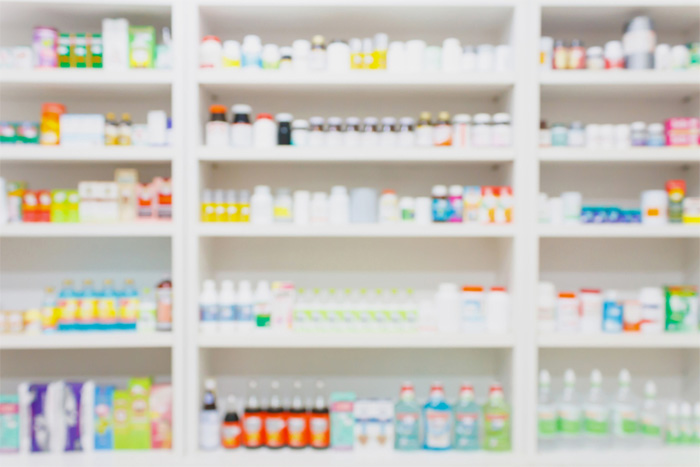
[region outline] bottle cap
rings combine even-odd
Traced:
[[[226,112],[226,106],[217,104],[213,104],[215,105],[211,105],[209,109],[211,114],[225,114]],[[109,115],[108,113],[108,117],[109,119]]]
[[[273,120],[273,116],[271,114],[267,113],[259,113],[256,118],[256,120]]]
[[[276,115],[276,120],[279,122],[291,122],[293,118],[291,113],[279,113],[277,114]]]
[[[251,106],[250,106],[246,104],[237,104],[232,106],[232,112],[235,114],[248,114],[252,111]]]

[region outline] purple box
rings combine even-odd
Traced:
[[[47,417],[47,398],[48,384],[31,384],[29,390],[31,401],[29,410],[30,424],[31,452],[48,452],[50,449],[50,430]]]
[[[58,68],[58,62],[57,46],[58,40],[58,31],[54,28],[38,26],[34,28],[33,35],[33,48],[35,60],[35,67],[40,68]]]
[[[64,423],[65,431],[65,442],[64,451],[82,451],[81,438],[81,395],[83,383],[67,382],[64,387],[61,403],[60,413]]]

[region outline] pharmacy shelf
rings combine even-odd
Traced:
[[[293,163],[304,162],[330,162],[423,163],[498,163],[513,162],[515,155],[515,150],[510,148],[496,148],[484,149],[466,148],[462,149],[454,148],[319,148],[308,147],[280,146],[265,149],[227,148],[215,148],[203,146],[199,148],[197,152],[200,161],[205,162],[289,162]]]
[[[247,450],[239,449],[234,452],[225,452],[201,453],[193,457],[192,461],[199,466],[215,466],[228,465],[261,467],[266,466],[276,467],[281,465],[288,466],[359,466],[383,466],[392,467],[437,465],[442,466],[510,466],[518,464],[516,456],[510,453],[461,452],[453,451],[442,452],[438,451],[427,452],[423,451],[404,452],[373,450],[364,452],[360,451],[306,450]]]
[[[144,222],[129,224],[98,224],[76,223],[67,224],[57,223],[21,223],[0,225],[0,237],[9,238],[41,238],[64,237],[171,237],[174,229],[171,222]]]
[[[125,466],[142,467],[157,465],[177,467],[191,465],[186,463],[184,457],[172,453],[168,451],[109,451],[85,453],[81,452],[75,452],[56,454],[41,453],[37,454],[2,454],[2,467],[92,467],[96,466],[107,467],[121,467]]]
[[[407,225],[354,224],[344,225],[318,225],[300,226],[287,224],[258,225],[238,223],[200,223],[197,228],[200,237],[343,237],[347,238],[358,237],[411,237],[415,238],[448,237],[478,237],[483,238],[496,237],[501,238],[514,236],[515,230],[512,225],[449,224]]]
[[[700,349],[700,333],[672,333],[650,334],[633,333],[588,335],[584,334],[563,334],[541,334],[538,338],[539,348],[618,348],[622,349],[635,348],[677,348]]]
[[[372,349],[451,348],[475,348],[479,349],[494,348],[511,348],[514,344],[514,339],[512,335],[504,334],[493,335],[485,334],[386,334],[374,333],[370,334],[354,333],[303,333],[273,334],[262,331],[249,334],[200,334],[198,338],[200,348],[344,348]]]
[[[697,467],[700,460],[700,447],[672,447],[668,446],[655,449],[634,448],[633,450],[614,450],[610,451],[600,450],[559,450],[549,453],[541,453],[537,455],[531,465],[536,466],[543,466],[572,467],[576,466],[587,467],[592,466],[609,467],[625,465],[644,466],[672,466],[676,467],[687,466]]]
[[[700,71],[692,70],[670,71],[643,71],[621,70],[617,71],[561,70],[541,72],[540,77],[543,98],[564,98],[573,97],[580,98],[597,96],[602,97],[610,96],[619,97],[641,96],[648,97],[664,97],[669,99],[696,96],[700,93]]]
[[[661,225],[657,226],[638,224],[577,224],[573,225],[539,225],[539,238],[681,238],[700,239],[700,224]]]
[[[171,333],[167,332],[141,333],[124,331],[104,332],[62,332],[51,334],[40,334],[36,335],[26,334],[6,334],[0,335],[0,349],[79,349],[83,348],[104,349],[145,348],[170,348],[173,343],[173,337]]]
[[[538,149],[540,162],[583,163],[617,163],[621,162],[662,164],[677,163],[684,164],[688,163],[700,164],[700,147],[644,147],[624,149],[600,149],[556,147]]]
[[[83,147],[74,147],[27,145],[6,145],[0,146],[0,163],[15,163],[34,162],[47,163],[51,162],[64,163],[114,163],[118,162],[139,163],[171,162],[176,149],[168,147],[124,146]]]

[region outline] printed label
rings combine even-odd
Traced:
[[[218,307],[215,305],[200,305],[200,320],[203,322],[213,322],[217,320],[218,314]]]
[[[294,447],[301,447],[306,446],[307,442],[306,435],[306,418],[302,415],[298,416],[290,416],[288,420],[288,430],[289,446]]]
[[[281,416],[276,416],[268,415],[265,419],[266,445],[272,447],[280,447],[285,444],[284,436],[286,424],[284,418]]]
[[[584,429],[587,434],[596,435],[607,435],[609,432],[609,424],[607,412],[602,407],[587,408],[584,414]]]
[[[574,407],[564,407],[558,410],[558,415],[557,424],[559,432],[565,435],[578,435],[581,430],[581,419],[579,410]]]
[[[244,442],[247,447],[256,447],[262,445],[262,434],[263,422],[261,417],[257,415],[244,415]]]
[[[253,312],[253,308],[252,304],[248,304],[244,305],[240,305],[236,307],[238,321],[245,323],[252,323],[254,320]]]
[[[557,419],[555,410],[548,410],[544,409],[538,411],[538,432],[541,437],[547,437],[554,436],[557,431]]]
[[[219,321],[235,321],[236,315],[236,307],[232,303],[227,305],[221,305],[219,308]]]
[[[450,448],[450,413],[443,411],[439,411],[431,409],[426,409],[426,422],[425,445],[429,448]]]

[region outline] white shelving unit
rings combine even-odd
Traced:
[[[660,42],[683,43],[700,38],[700,8],[695,0],[311,0],[0,0],[0,46],[31,43],[31,28],[40,23],[73,32],[98,32],[102,17],[126,17],[135,23],[172,27],[176,62],[172,71],[139,70],[113,74],[100,70],[1,71],[0,76],[0,120],[36,120],[42,101],[65,102],[71,112],[129,112],[140,122],[148,109],[165,108],[174,119],[174,147],[83,148],[0,146],[0,175],[52,188],[84,179],[109,179],[115,167],[135,167],[146,175],[171,174],[176,208],[172,224],[96,225],[0,225],[0,295],[18,305],[40,299],[40,288],[72,276],[81,278],[134,272],[147,281],[169,272],[174,283],[174,330],[171,334],[76,333],[47,336],[0,336],[0,390],[13,390],[18,380],[94,376],[104,378],[158,373],[174,382],[174,450],[166,452],[4,457],[14,466],[92,465],[435,465],[697,465],[698,449],[664,449],[627,452],[538,452],[536,432],[537,374],[542,367],[552,371],[555,392],[559,390],[563,371],[571,366],[582,379],[596,366],[610,385],[623,365],[633,373],[633,388],[640,393],[644,379],[656,379],[662,400],[696,399],[700,388],[700,334],[537,335],[537,282],[547,279],[561,289],[592,287],[628,289],[678,283],[700,285],[700,226],[537,225],[538,192],[582,191],[585,199],[636,206],[641,190],[661,188],[667,179],[684,178],[691,196],[700,195],[700,152],[695,148],[631,148],[623,150],[538,147],[538,122],[626,123],[696,115],[700,100],[700,72],[540,72],[536,62],[541,34],[596,45],[621,37],[622,24],[637,13],[652,15]],[[432,379],[443,379],[451,396],[465,377],[473,381],[480,396],[494,379],[502,381],[512,409],[512,452],[499,455],[484,453],[389,453],[381,456],[332,452],[248,451],[205,453],[198,450],[197,427],[203,379],[217,377],[220,395],[243,394],[245,380],[324,378],[330,390],[352,389],[362,396],[395,396],[401,381],[411,377],[422,394]],[[199,333],[197,309],[201,281],[207,279],[291,280],[303,287],[409,287],[432,290],[442,281],[508,286],[514,305],[509,335],[357,334],[308,333],[231,335]],[[401,194],[424,195],[437,183],[513,185],[515,196],[513,225],[419,225],[408,228],[378,225],[307,227],[201,223],[199,199],[203,188],[251,188],[256,184],[327,191],[334,184],[396,189]],[[508,111],[514,122],[514,146],[506,149],[348,149],[278,147],[262,150],[205,147],[202,132],[210,104],[250,103],[254,112],[291,112],[295,117],[417,115],[421,110],[475,113]],[[371,71],[344,75],[201,70],[196,67],[200,38],[208,33],[239,40],[251,32],[279,45],[314,34],[344,38],[370,36],[381,30],[393,40],[420,38],[437,45],[446,37],[458,37],[464,44],[509,43],[513,48],[513,72],[398,75]]]

